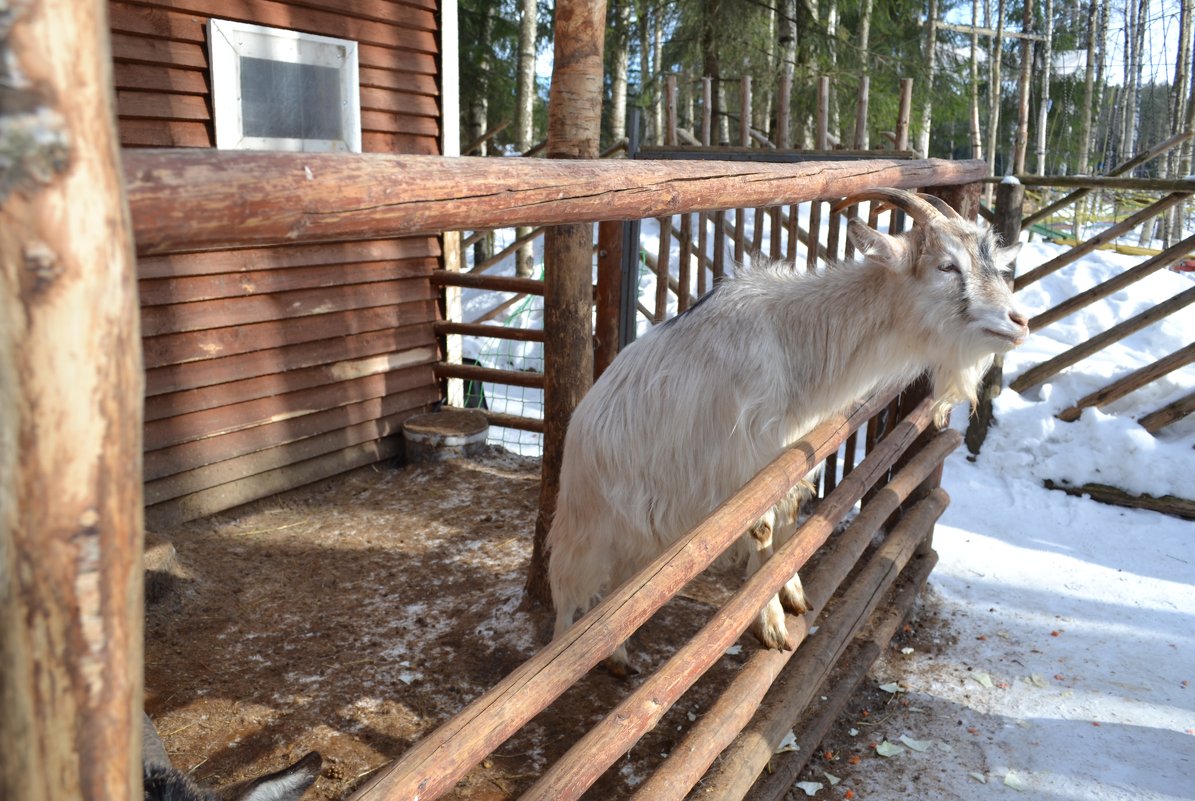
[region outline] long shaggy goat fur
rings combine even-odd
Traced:
[[[1024,317],[1014,307],[1003,274],[1015,255],[1015,248],[1000,249],[992,235],[965,221],[943,218],[892,237],[853,221],[847,231],[863,258],[810,274],[783,263],[756,267],[724,281],[694,307],[633,343],[617,358],[576,409],[566,439],[557,509],[548,539],[550,584],[557,613],[557,637],[605,592],[626,580],[689,530],[812,427],[877,388],[902,386],[928,369],[943,411],[954,401],[972,398],[993,353],[1009,349],[1027,334]],[[783,647],[787,636],[778,599],[762,610],[753,630],[767,646]],[[781,595],[790,609],[804,612],[804,597],[795,578]],[[748,545],[763,556],[770,554],[769,531]],[[612,661],[626,667],[626,653],[621,648]]]

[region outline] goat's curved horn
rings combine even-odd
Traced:
[[[942,219],[944,215],[937,207],[918,195],[904,190],[892,188],[877,188],[868,190],[846,197],[833,205],[830,210],[835,213],[861,201],[877,200],[908,213],[917,223],[925,224],[932,220]]]
[[[941,198],[936,196],[925,193],[916,193],[917,197],[921,198],[928,202],[949,219],[962,220],[964,219],[958,211]]]

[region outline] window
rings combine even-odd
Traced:
[[[352,41],[229,21],[211,19],[208,27],[217,148],[227,149],[361,152],[361,135],[357,44]]]

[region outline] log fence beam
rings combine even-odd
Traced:
[[[308,154],[176,150],[125,150],[123,158],[136,239],[141,254],[285,243],[369,239],[470,229],[481,224],[491,228],[663,217],[684,212],[790,204],[882,187],[912,188],[970,183],[986,176],[986,163],[979,161],[873,159],[858,161],[786,163],[572,159],[504,159],[363,154]]]
[[[664,762],[635,792],[632,801],[679,801],[684,798],[722,751],[749,722],[776,678],[798,650],[761,649],[754,653],[711,707],[705,710]],[[811,611],[803,616],[786,615],[786,623],[794,646],[804,637],[870,544],[873,536],[886,521],[959,444],[962,435],[948,429],[940,433],[874,496],[820,560],[813,574],[803,581]]]
[[[1132,170],[1152,160],[1195,137],[1195,131],[1182,132],[1117,166],[1108,172],[1105,177],[1116,177]],[[1092,192],[1093,188],[1080,188],[1028,215],[1020,222],[1023,229],[1076,202]]]
[[[685,643],[667,663],[646,680],[626,699],[583,736],[521,797],[521,801],[572,801],[578,798],[647,731],[654,727],[676,700],[703,674],[746,629],[770,597],[825,543],[835,526],[873,484],[886,478],[892,465],[932,422],[932,402],[926,399],[879,444],[833,494],[824,499],[811,516],[785,545],[779,548],[695,636]],[[916,548],[917,540],[908,544],[909,554]],[[796,647],[791,638],[788,647]]]
[[[1195,235],[1192,235],[1157,255],[1090,289],[1076,295],[1062,302],[1030,319],[1029,324],[1030,331],[1036,331],[1073,313],[1095,302],[1107,297],[1156,272],[1180,261],[1195,249]]]
[[[1014,290],[1018,291],[1035,282],[1078,260],[1155,216],[1164,212],[1183,200],[1188,194],[1181,192],[1174,192],[1156,201],[1096,235],[1045,263],[1022,275],[1017,276],[1014,282]],[[1195,189],[1195,181],[1191,184]]]
[[[949,497],[945,490],[937,488],[907,511],[861,570],[841,599],[832,616],[820,627],[814,647],[793,661],[749,726],[740,733],[713,771],[702,782],[702,798],[726,800],[743,798],[761,774],[795,720],[811,703],[826,676],[840,659],[910,560],[949,503]]]
[[[1070,366],[1114,343],[1195,302],[1195,286],[1135,316],[1047,361],[1030,369],[1011,382],[1010,388],[1018,392],[1023,392],[1045,381]]]
[[[1195,361],[1195,342],[1150,364],[1136,370],[1108,385],[1083,397],[1056,415],[1060,419],[1066,422],[1073,422],[1079,419],[1084,409],[1103,406],[1113,402],[1162,377]]]
[[[1186,417],[1195,411],[1195,391],[1139,419],[1139,424],[1152,434],[1156,435],[1165,427]]]
[[[816,427],[801,441],[789,448],[685,537],[681,538],[624,585],[615,590],[566,632],[372,778],[349,801],[395,801],[416,796],[431,800],[450,790],[462,776],[564,692],[651,617],[676,592],[705,568],[763,513],[783,497],[853,431],[886,406],[892,395],[873,396]]]

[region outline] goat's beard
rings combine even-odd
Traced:
[[[974,408],[978,403],[978,393],[979,385],[991,366],[994,356],[989,354],[976,361],[959,367],[939,366],[934,371],[934,417],[937,427],[944,427],[948,422],[952,408],[956,403],[967,401]]]

